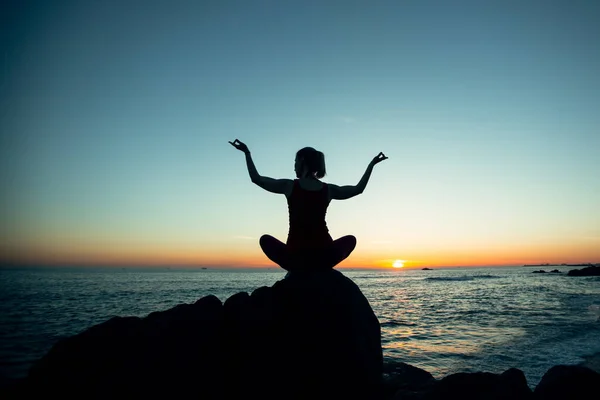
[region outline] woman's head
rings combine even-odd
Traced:
[[[305,177],[313,177],[319,179],[324,177],[326,173],[324,155],[322,152],[318,151],[311,147],[306,147],[301,149],[296,153],[295,166],[295,171],[298,178]]]

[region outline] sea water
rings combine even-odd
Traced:
[[[358,285],[369,301],[381,324],[385,363],[404,362],[430,371],[437,379],[454,372],[484,371],[498,373],[515,366],[524,372],[530,386],[534,387],[551,366],[559,364],[580,364],[585,357],[600,353],[600,277],[570,277],[565,274],[571,267],[555,267],[563,273],[535,274],[534,268],[518,267],[490,268],[461,268],[424,270],[340,270]],[[46,353],[57,340],[75,334],[115,316],[144,316],[154,311],[162,311],[181,303],[192,303],[204,296],[213,294],[223,301],[239,291],[251,292],[258,287],[271,285],[285,276],[282,269],[237,270],[209,269],[71,268],[40,268],[0,269],[0,385],[24,377],[34,361]]]

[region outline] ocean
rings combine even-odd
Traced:
[[[600,353],[600,277],[568,277],[565,272],[575,267],[548,267],[456,268],[424,270],[340,270],[360,287],[372,306],[381,324],[385,363],[404,362],[425,369],[438,379],[450,373],[482,371],[498,373],[515,366],[524,372],[530,387],[534,388],[547,370],[557,364],[577,364]],[[238,270],[208,269],[70,268],[38,268],[0,269],[0,386],[25,376],[33,362],[47,352],[58,339],[75,334],[115,316],[144,316],[154,311],[166,310],[180,303],[191,303],[204,296],[213,294],[223,301],[239,291],[251,292],[258,287],[271,285],[285,276],[282,269]],[[561,274],[533,274],[539,268],[561,270]]]

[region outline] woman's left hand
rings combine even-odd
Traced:
[[[237,149],[245,153],[245,154],[249,154],[250,152],[246,144],[245,144],[237,139],[236,138],[233,142],[229,141],[228,143],[229,143]]]

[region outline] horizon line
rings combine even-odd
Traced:
[[[33,262],[0,262],[0,269],[21,268],[123,268],[164,269],[242,269],[277,269],[286,270],[277,265],[242,265],[234,264],[220,265],[198,264],[159,264],[155,265],[151,264],[135,263],[79,263],[67,262],[63,263]],[[583,263],[551,263],[529,264],[485,264],[477,265],[473,264],[469,265],[431,265],[409,266],[398,268],[390,266],[337,266],[333,269],[351,270],[356,269],[381,270],[421,270],[424,268],[441,269],[458,268],[506,268],[510,267],[514,268],[525,267],[561,267],[596,266],[600,265],[600,262],[587,262]]]

